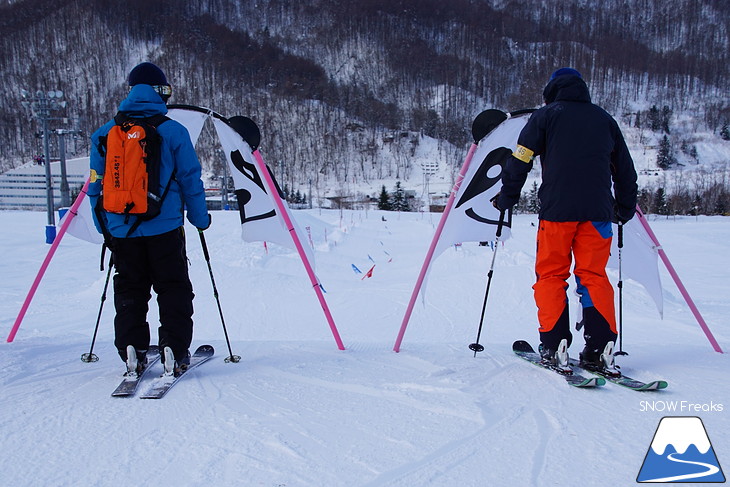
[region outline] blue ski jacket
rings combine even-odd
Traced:
[[[517,148],[507,162],[502,178],[503,185],[496,204],[502,209],[510,208],[518,202],[522,188],[536,156],[541,157],[542,181],[538,194],[540,205],[539,218],[556,222],[575,221],[612,221],[616,217],[626,222],[634,215],[637,198],[637,176],[632,159],[617,123],[606,111],[591,102],[588,89],[582,78],[572,75],[557,76],[548,83],[543,93],[546,105],[534,112],[518,137]]]
[[[202,229],[208,228],[210,222],[205,199],[204,187],[201,178],[201,167],[187,130],[183,125],[173,120],[167,120],[156,129],[161,137],[160,195],[165,188],[174,172],[174,177],[162,205],[160,215],[150,220],[141,222],[133,233],[126,235],[138,218],[101,211],[101,216],[104,225],[112,236],[118,238],[160,235],[183,225],[184,209],[187,209],[187,217],[191,224]],[[167,107],[160,97],[151,86],[141,84],[133,87],[127,98],[120,103],[119,111],[133,118],[144,118],[167,113]],[[112,119],[91,135],[90,169],[91,173],[88,194],[92,208],[96,208],[102,189],[102,180],[105,169],[105,160],[99,149],[100,137],[106,136],[115,123]],[[97,229],[101,234],[102,229],[96,213],[92,211]]]

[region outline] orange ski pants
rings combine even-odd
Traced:
[[[540,220],[537,235],[536,270],[536,282],[533,287],[535,301],[538,308],[538,318],[541,333],[550,333],[566,310],[568,300],[566,294],[573,256],[575,260],[574,270],[583,306],[593,305],[609,325],[611,332],[617,333],[614,303],[614,292],[605,270],[610,253],[612,232],[610,222],[556,222]]]

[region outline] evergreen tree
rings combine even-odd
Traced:
[[[385,185],[383,185],[381,192],[379,196],[377,208],[381,210],[392,210],[391,199],[389,194],[386,189]]]
[[[396,181],[396,185],[394,191],[392,201],[392,210],[397,211],[409,211],[408,203],[406,199],[405,192],[401,185],[401,181]]]
[[[667,135],[664,135],[660,142],[659,146],[659,150],[657,156],[657,166],[665,170],[669,168],[676,163],[676,159],[672,152],[672,148]]]
[[[656,191],[654,199],[653,213],[661,215],[669,215],[669,209],[666,197],[666,193],[663,187],[659,187]]]
[[[660,112],[656,105],[653,105],[650,109],[648,114],[649,122],[649,127],[652,131],[656,132],[660,130],[661,126]]]

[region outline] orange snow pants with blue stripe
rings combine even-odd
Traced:
[[[616,324],[613,288],[605,271],[610,252],[612,233],[611,222],[555,222],[540,219],[537,237],[536,270],[536,282],[533,287],[535,301],[538,308],[539,331],[543,345],[554,350],[563,338],[568,339],[568,345],[572,340],[569,321],[567,291],[572,259],[575,259],[574,273],[584,312],[586,344],[592,339],[596,347],[602,348],[606,342],[616,338]]]

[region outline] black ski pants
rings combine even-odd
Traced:
[[[114,276],[115,328],[115,345],[122,359],[126,361],[126,347],[131,344],[138,350],[147,350],[150,343],[150,330],[147,320],[148,306],[152,288],[156,294],[159,311],[158,341],[160,349],[169,345],[178,361],[187,355],[192,340],[193,324],[193,303],[194,294],[189,277],[183,226],[171,231],[160,235],[131,238],[114,238],[112,247],[114,264],[116,271]]]

